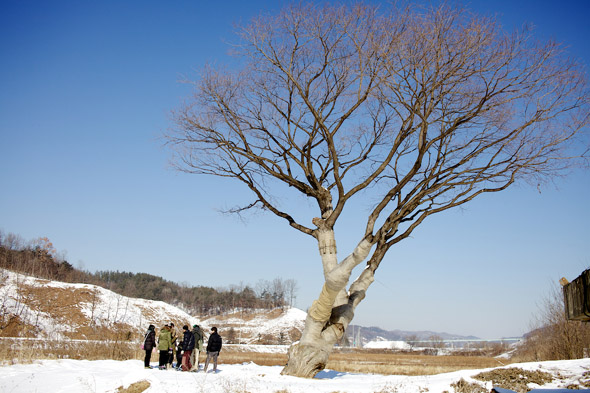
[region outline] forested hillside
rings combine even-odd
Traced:
[[[113,271],[98,271],[93,273],[75,268],[56,251],[49,239],[41,238],[30,241],[25,241],[17,235],[0,232],[0,267],[36,277],[72,283],[82,283],[98,285],[119,294],[129,297],[160,300],[179,307],[192,314],[201,315],[217,314],[237,308],[246,309],[268,309],[290,305],[295,297],[295,281],[277,278],[271,281],[261,280],[253,287],[248,285],[232,286],[228,288],[215,288],[204,286],[195,286],[181,285],[150,274]]]

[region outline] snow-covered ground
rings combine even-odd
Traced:
[[[254,318],[247,318],[239,317],[237,313],[236,316],[229,318],[222,316],[218,317],[214,316],[202,320],[202,325],[206,327],[211,326],[233,326],[238,330],[243,339],[241,341],[249,344],[257,342],[260,334],[270,335],[276,337],[283,333],[288,338],[288,333],[294,329],[299,331],[303,330],[305,321],[307,314],[306,312],[296,308],[291,308],[285,310],[280,316],[273,318],[269,318],[264,313],[254,316]]]
[[[441,393],[445,391],[455,392],[451,385],[462,379],[472,382],[471,377],[483,370],[469,370],[431,376],[407,377],[344,373],[326,370],[313,379],[303,379],[279,375],[282,367],[259,366],[255,364],[230,365],[220,364],[218,373],[186,373],[143,368],[143,363],[137,360],[121,361],[38,360],[31,364],[0,365],[0,393],[35,392],[119,392],[118,388],[124,388],[141,381],[149,384],[148,393],[182,392],[231,392],[307,393],[318,392]],[[123,324],[141,334],[149,323],[160,325],[171,320],[179,324],[200,322],[205,329],[217,324],[222,330],[237,327],[240,334],[254,342],[258,332],[278,335],[302,329],[306,315],[303,311],[295,309],[272,315],[252,315],[244,319],[231,316],[212,317],[199,320],[166,303],[125,297],[99,287],[83,284],[69,284],[37,279],[0,269],[0,316],[17,316],[23,324],[30,327],[38,334],[28,336],[45,339],[73,337],[83,338],[83,328],[91,325],[103,329]],[[590,378],[590,359],[581,360],[522,364],[517,366],[530,370],[542,370],[561,377],[542,387],[561,388]],[[252,343],[247,346],[249,351],[286,353],[288,345],[256,345]],[[367,344],[367,348],[405,348],[407,343],[380,340]],[[20,326],[13,335],[22,338]]]
[[[391,349],[410,350],[411,346],[407,342],[403,341],[395,341],[379,340],[375,340],[367,343],[362,347],[369,349]]]
[[[469,382],[474,382],[470,377],[484,370],[469,370],[430,376],[390,376],[344,373],[326,370],[313,379],[304,379],[280,375],[281,367],[258,366],[252,363],[237,365],[229,365],[219,364],[219,373],[190,373],[171,370],[144,369],[142,362],[137,360],[121,361],[106,360],[96,361],[62,360],[41,360],[31,364],[23,364],[0,367],[0,392],[7,393],[54,392],[66,393],[95,392],[117,392],[118,387],[126,388],[139,381],[147,381],[150,385],[146,393],[206,392],[210,393],[249,392],[266,393],[287,392],[291,393],[330,392],[353,392],[440,393],[445,391],[454,392],[450,385],[462,378]],[[543,370],[561,378],[544,386],[544,388],[562,388],[577,381],[590,370],[590,359],[519,364],[518,367],[528,370]],[[486,388],[493,388],[489,382]]]

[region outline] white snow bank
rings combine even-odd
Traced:
[[[311,392],[326,393],[337,391],[341,393],[352,392],[364,393],[383,392],[410,393],[428,392],[437,393],[447,390],[452,391],[449,385],[463,378],[468,381],[483,370],[468,370],[431,376],[390,376],[344,373],[327,370],[322,372],[314,379],[304,379],[279,375],[282,367],[278,366],[270,367],[256,365],[252,363],[237,365],[219,365],[219,373],[189,373],[170,370],[144,369],[142,362],[137,360],[123,361],[104,360],[100,361],[56,360],[45,360],[26,365],[16,365],[0,367],[0,391],[13,393],[44,392],[78,393],[83,392],[114,392],[120,386],[126,387],[135,382],[146,380],[152,385],[144,392],[149,393],[206,392],[211,393],[250,391],[260,393],[273,393],[284,390],[293,393],[307,393]],[[560,374],[562,379],[560,383],[546,384],[544,388],[558,388],[577,381],[590,369],[590,358],[581,360],[529,363],[507,366],[512,367],[516,366],[529,370],[543,370],[555,375]]]
[[[247,343],[255,343],[258,339],[260,335],[272,335],[277,337],[282,334],[286,336],[288,332],[294,329],[301,331],[303,330],[307,313],[297,308],[290,308],[276,318],[270,318],[263,313],[256,315],[253,319],[245,319],[237,317],[232,318],[228,318],[224,316],[217,316],[209,317],[202,321],[202,326],[208,329],[212,326],[216,326],[220,327],[227,326],[239,326],[237,329],[247,338]]]
[[[364,345],[363,348],[374,349],[393,349],[408,350],[412,347],[407,343],[403,341],[392,341],[379,340],[375,341],[371,341]]]

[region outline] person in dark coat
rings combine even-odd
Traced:
[[[212,327],[211,329],[212,333],[209,337],[207,347],[207,356],[204,368],[204,370],[206,373],[210,359],[212,359],[214,363],[213,367],[213,371],[216,372],[217,370],[217,359],[222,347],[222,340],[221,336],[217,332],[217,327]]]
[[[190,371],[192,367],[190,360],[190,356],[194,348],[195,344],[195,339],[193,333],[189,329],[187,325],[184,325],[183,330],[184,331],[183,336],[183,347],[182,366],[182,371]]]
[[[148,329],[145,335],[143,344],[143,348],[145,351],[144,366],[146,369],[151,368],[150,365],[151,355],[156,343],[155,332],[155,325],[149,325]]]

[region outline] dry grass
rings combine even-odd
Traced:
[[[454,390],[455,393],[487,393],[488,389],[477,383],[472,383],[468,382],[461,378],[460,380],[455,382],[450,385]]]
[[[430,375],[466,369],[477,369],[501,366],[496,359],[487,357],[467,356],[437,356],[402,354],[389,351],[340,350],[336,349],[330,358],[326,368],[343,372],[366,373],[389,375]],[[89,360],[110,359],[121,360],[132,359],[143,360],[144,352],[137,343],[121,341],[54,341],[22,340],[6,338],[0,338],[0,362],[12,364],[17,363],[26,363],[38,359],[85,359]],[[286,364],[288,356],[284,353],[262,353],[249,351],[247,346],[240,347],[228,346],[223,349],[219,358],[220,364],[240,364],[246,362],[251,362],[263,366],[273,366]],[[152,361],[157,361],[159,353],[155,352],[152,357]],[[204,354],[200,353],[200,360],[204,362]]]
[[[508,368],[504,369],[499,369],[481,373],[472,377],[475,379],[483,381],[492,381],[495,386],[515,391],[521,393],[525,393],[530,390],[527,384],[534,383],[539,385],[543,385],[553,381],[553,376],[546,372],[539,370],[530,371],[517,368]]]
[[[34,338],[39,335],[38,318],[42,315],[50,315],[55,324],[67,327],[61,334],[71,339],[104,340],[105,334],[120,336],[126,335],[125,340],[129,340],[137,332],[137,328],[120,322],[109,326],[96,326],[91,318],[82,311],[82,305],[90,305],[91,309],[99,303],[99,293],[96,289],[82,288],[68,288],[45,286],[40,285],[50,282],[46,280],[36,279],[37,284],[33,285],[18,283],[18,290],[19,302],[26,305],[29,311],[28,316],[9,314],[4,313],[0,333],[0,337],[23,337]]]
[[[232,348],[223,349],[219,357],[219,362],[227,364],[240,364],[246,362],[252,362],[258,365],[265,366],[285,365],[287,361],[287,355],[279,353],[263,353],[243,351],[238,351]]]
[[[11,338],[0,338],[0,363],[16,364],[17,363],[29,363],[38,359],[84,359],[89,360],[112,359],[118,360],[137,359],[143,359],[144,353],[136,343],[117,341],[66,341],[44,340],[23,340]]]
[[[472,356],[434,356],[405,354],[388,351],[367,351],[361,350],[345,351],[336,349],[330,358],[326,368],[344,372],[367,373],[390,375],[431,375],[467,369],[477,369],[503,366],[495,359],[490,357]],[[287,354],[276,354],[249,352],[242,350],[237,350],[233,348],[224,349],[220,357],[220,362],[228,364],[239,364],[245,362],[252,362],[259,365],[269,366],[287,364]]]
[[[388,352],[375,353],[358,351],[350,353],[336,352],[330,357],[327,368],[345,372],[372,373],[387,375],[406,375],[410,376],[419,375],[431,375],[467,369],[476,369],[500,366],[496,359],[485,357],[461,356],[439,356],[417,355]]]
[[[131,384],[128,388],[123,388],[122,386],[117,389],[115,393],[139,393],[143,392],[148,389],[151,385],[148,380],[143,380]]]
[[[70,288],[50,287],[35,285],[28,285],[20,283],[19,292],[22,297],[21,301],[25,303],[33,313],[38,312],[51,315],[56,322],[71,327],[84,326],[88,325],[88,320],[87,316],[83,314],[80,308],[81,304],[91,303],[98,296],[94,290],[83,288]],[[64,332],[65,335],[71,338],[91,338],[86,335],[93,332],[92,328],[87,328],[82,332]],[[36,329],[32,332],[24,332],[21,336],[35,337],[37,333]],[[39,282],[49,282],[45,280],[36,280]],[[7,331],[1,335],[8,336]]]

